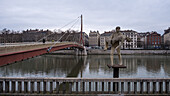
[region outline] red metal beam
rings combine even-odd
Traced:
[[[0,57],[0,66],[2,66],[8,64],[13,63],[17,61],[20,61],[26,59],[31,58],[35,56],[38,56],[43,54],[48,53],[47,50],[49,48],[40,48],[38,49],[30,50],[26,51],[14,52],[15,53],[1,54]],[[75,47],[81,49],[85,49],[81,46],[76,44],[69,44],[65,45],[55,46],[49,51],[52,52],[58,50],[59,50],[70,47]]]

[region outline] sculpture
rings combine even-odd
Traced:
[[[113,33],[110,40],[105,41],[105,46],[104,50],[107,50],[109,41],[111,44],[111,55],[110,53],[111,57],[111,65],[113,65],[113,57],[115,49],[117,50],[117,52],[119,59],[119,65],[122,65],[122,59],[120,51],[121,50],[121,46],[125,40],[128,42],[130,42],[132,40],[128,37],[127,37],[120,32],[120,27],[118,27],[120,26],[116,27],[116,32]]]

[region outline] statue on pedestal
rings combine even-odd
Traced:
[[[128,37],[127,37],[120,32],[120,27],[118,27],[120,26],[116,27],[116,32],[113,32],[113,33],[110,39],[106,41],[105,40],[105,45],[104,50],[107,50],[109,42],[110,42],[111,46],[111,55],[110,53],[111,57],[111,66],[113,66],[113,57],[115,49],[116,49],[119,59],[119,65],[122,65],[122,59],[120,49],[121,51],[121,46],[125,40],[128,42],[130,42],[132,40]]]

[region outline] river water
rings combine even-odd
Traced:
[[[79,77],[88,78],[112,78],[113,76],[113,69],[109,69],[106,64],[111,64],[110,55],[92,55],[84,56],[64,55],[43,55],[41,56],[40,56],[22,61],[8,65],[0,67],[0,77],[76,77],[81,78]],[[124,55],[122,56],[123,60],[123,65],[127,66],[127,68],[123,69],[120,70],[120,78],[169,78],[170,76],[170,56],[160,55]],[[118,57],[114,55],[114,64],[118,64]]]

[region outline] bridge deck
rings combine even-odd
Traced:
[[[15,43],[3,45],[0,45],[0,54],[4,54],[17,52],[24,51],[32,50],[42,48],[46,48],[51,46],[55,43],[51,42],[46,42],[45,44],[41,43],[16,43],[15,45]],[[59,42],[54,45],[57,46],[68,44],[76,44],[73,42]]]
[[[47,50],[52,44],[51,42],[51,44],[37,45],[21,46],[17,47],[19,46],[13,46],[16,48],[10,47],[2,47],[4,48],[0,47],[2,48],[1,51],[7,50],[8,51],[9,49],[9,52],[5,54],[0,54],[0,66],[1,66],[11,63],[18,61],[25,60],[23,59],[31,58],[35,56],[37,56],[48,53]],[[63,42],[61,43],[56,43],[53,47],[49,52],[51,52],[62,49],[69,47],[76,47],[81,49],[85,48],[77,43],[71,42]],[[16,49],[15,52],[13,52],[14,50],[12,49]],[[28,49],[32,48],[31,49],[31,50]],[[40,47],[42,48],[39,48]],[[12,53],[9,53],[10,52]]]

